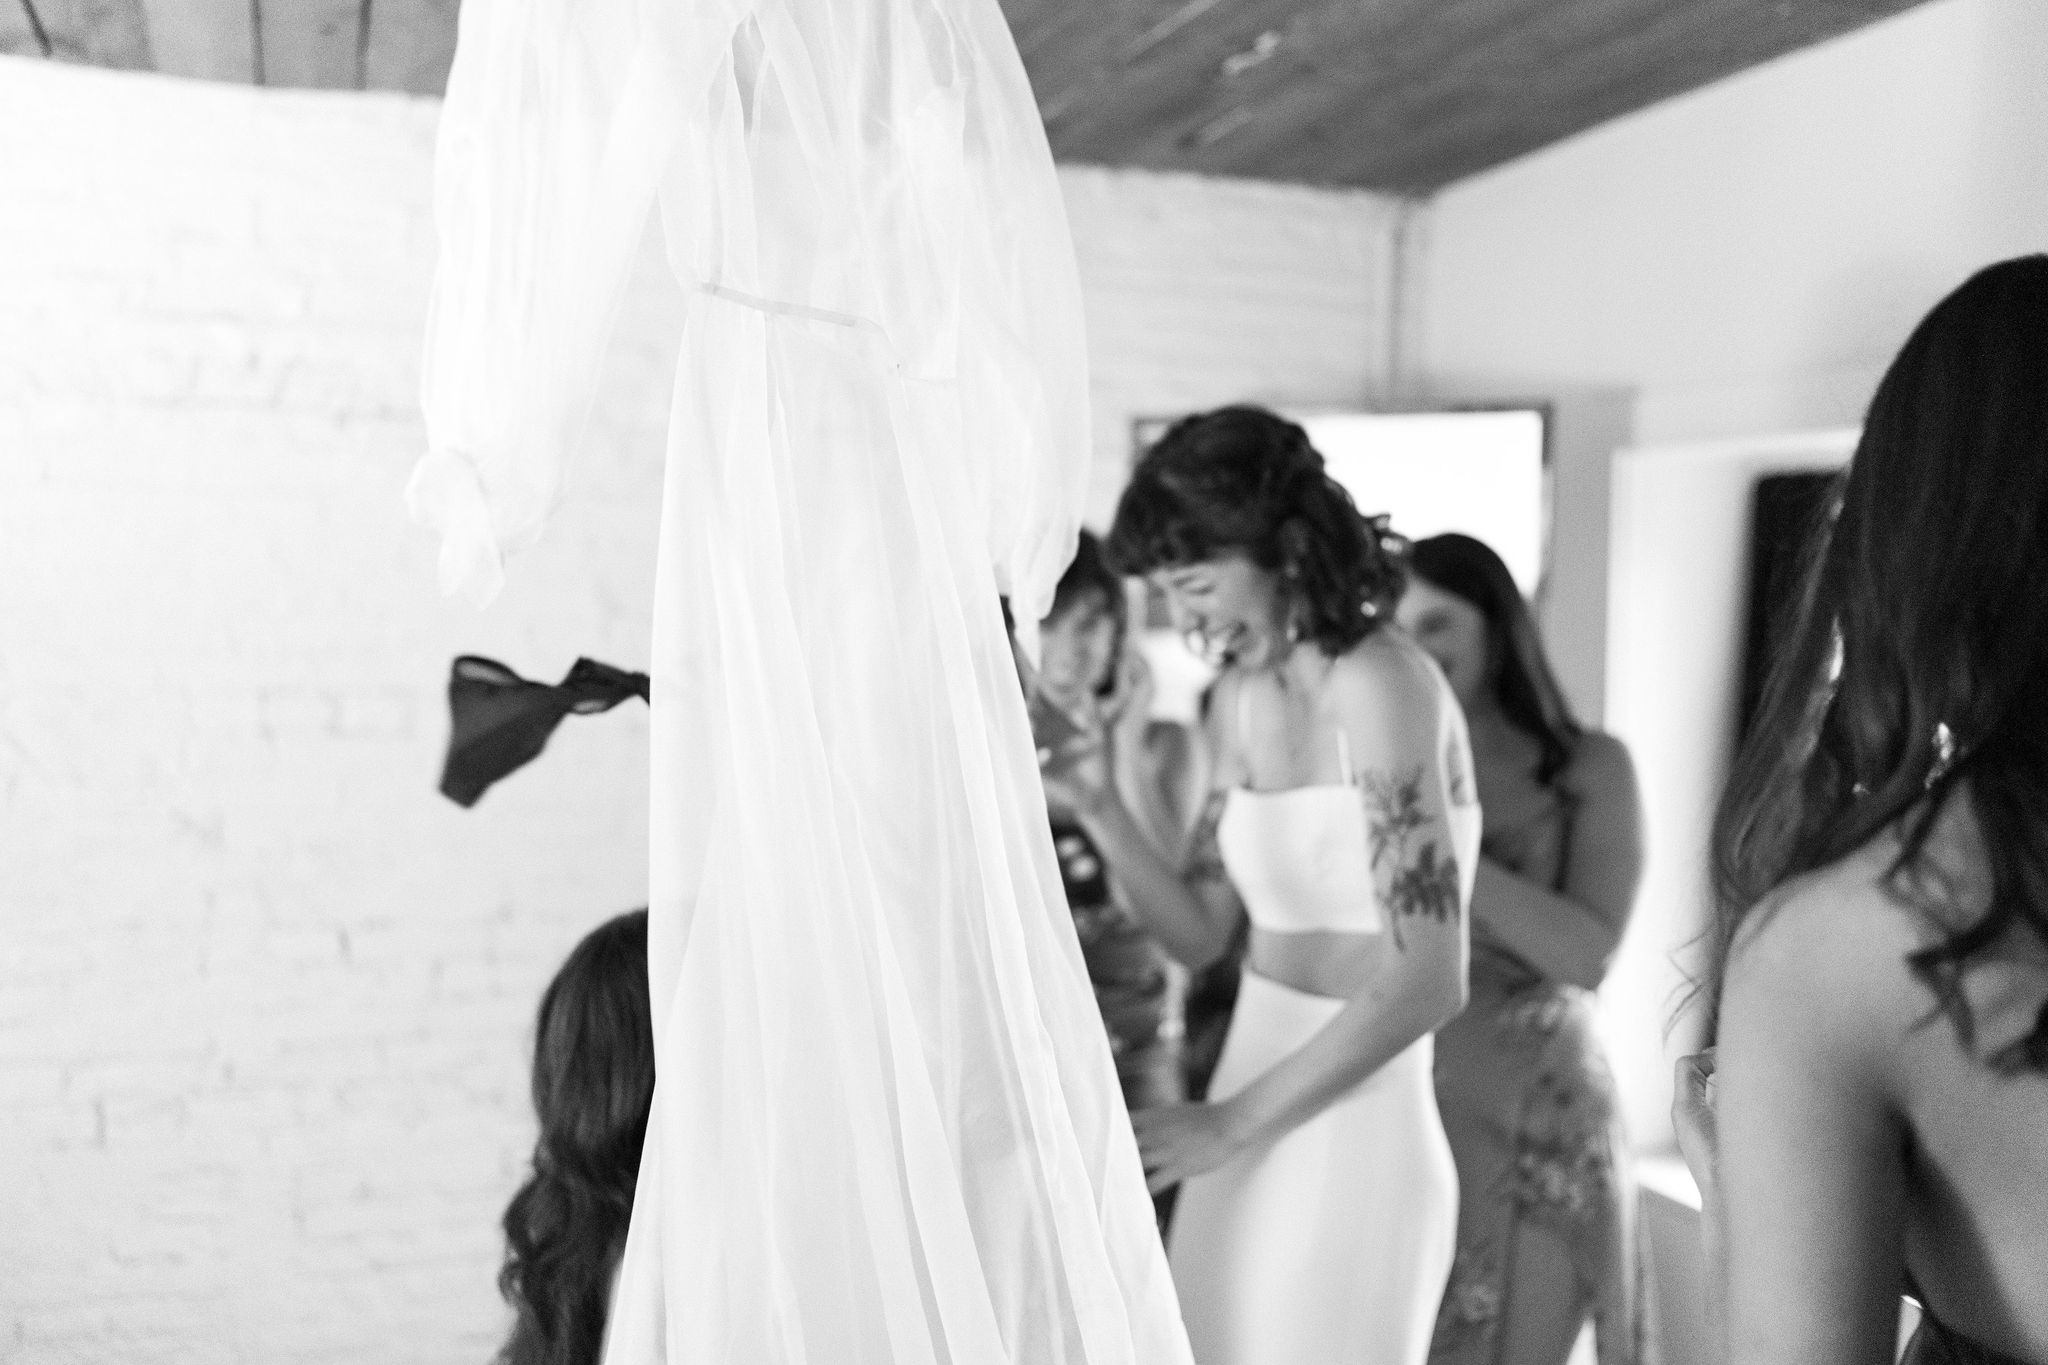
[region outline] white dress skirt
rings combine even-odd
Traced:
[[[998,0],[466,0],[438,133],[437,270],[423,387],[430,449],[411,485],[413,510],[442,531],[444,582],[480,600],[499,587],[502,552],[532,540],[561,494],[569,452],[625,440],[617,426],[586,434],[611,317],[628,291],[657,198],[665,260],[683,294],[651,641],[649,984],[658,1078],[604,1359],[615,1365],[1187,1365],[1189,1357],[1135,1142],[1058,871],[1025,704],[997,596],[1029,627],[1048,611],[1088,499],[1091,432],[1079,279],[1044,126]]]
[[[1182,1185],[1170,1231],[1169,1260],[1197,1365],[1423,1365],[1454,1251],[1458,1188],[1452,1155],[1439,1120],[1432,1077],[1433,1039],[1426,1035],[1313,1118],[1278,1139]],[[1210,1092],[1211,1100],[1227,1099],[1303,1044],[1343,1008],[1342,1000],[1297,991],[1247,969]]]

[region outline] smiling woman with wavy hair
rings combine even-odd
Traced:
[[[1121,498],[1106,548],[1115,568],[1149,578],[1182,631],[1222,665],[1204,727],[1212,783],[1182,859],[1163,858],[1117,789],[1101,748],[1051,766],[1045,784],[1103,853],[1138,920],[1191,969],[1216,963],[1242,935],[1246,957],[1226,1041],[1202,1104],[1154,1106],[1134,1119],[1154,1190],[1180,1187],[1167,1252],[1196,1358],[1204,1365],[1421,1365],[1452,1261],[1458,1187],[1431,1080],[1432,1034],[1465,1004],[1467,920],[1480,833],[1464,719],[1437,664],[1390,621],[1403,582],[1402,543],[1358,511],[1300,425],[1259,407],[1233,406],[1178,421],[1142,458]]]

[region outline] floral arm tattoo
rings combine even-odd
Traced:
[[[1227,882],[1227,872],[1223,864],[1217,837],[1217,832],[1227,798],[1227,792],[1215,791],[1207,798],[1189,835],[1182,874],[1189,883]]]
[[[1425,834],[1431,820],[1422,803],[1424,769],[1419,765],[1393,774],[1369,770],[1360,776],[1368,815],[1371,864],[1389,915],[1396,948],[1403,948],[1400,926],[1403,917],[1416,916],[1454,925],[1461,915],[1459,871],[1454,853],[1440,850],[1436,839]]]

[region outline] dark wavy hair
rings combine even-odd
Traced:
[[[1404,586],[1403,543],[1386,529],[1384,519],[1362,517],[1348,492],[1330,476],[1302,427],[1258,406],[1236,405],[1176,421],[1139,460],[1122,495],[1106,545],[1108,563],[1118,572],[1135,575],[1202,561],[1230,551],[1242,552],[1261,568],[1280,572],[1294,593],[1301,633],[1334,657],[1366,638],[1390,611]]]
[[[1715,1015],[1728,953],[1744,920],[1785,880],[1841,859],[1891,826],[1902,836],[1887,882],[1901,901],[1957,918],[1923,853],[1928,833],[1950,800],[1967,800],[1983,832],[1993,887],[1988,910],[1906,959],[1968,1046],[1975,1038],[1960,979],[1969,961],[2018,927],[2048,943],[2048,256],[2034,255],[1988,267],[1947,296],[1915,329],[1876,392],[1831,521],[1811,544],[1793,631],[1767,683],[1758,721],[1738,756],[1715,821],[1714,848],[1717,912],[1706,990]],[[2029,1033],[1990,1058],[2000,1071],[2048,1070],[2048,1006]]]
[[[1583,729],[1569,706],[1547,658],[1533,612],[1502,559],[1481,540],[1459,533],[1447,533],[1414,542],[1408,562],[1412,575],[1476,607],[1486,621],[1489,650],[1488,674],[1501,711],[1514,726],[1540,742],[1541,754],[1536,774],[1538,781],[1548,786],[1568,765]]]
[[[1128,629],[1128,608],[1121,578],[1107,561],[1100,538],[1084,528],[1079,534],[1076,551],[1056,587],[1048,621],[1061,616],[1091,597],[1099,598],[1114,628],[1110,658],[1116,659],[1121,653]],[[1098,685],[1098,691],[1107,692],[1115,686],[1114,668]]]
[[[512,1199],[502,1220],[508,1248],[499,1277],[500,1289],[517,1314],[511,1336],[496,1358],[503,1365],[595,1365],[601,1351],[611,1272],[624,1243],[653,1092],[654,1054],[648,983],[646,910],[616,916],[586,936],[572,952],[542,996],[536,1027],[531,1093],[540,1128],[529,1177]]]

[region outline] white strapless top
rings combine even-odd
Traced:
[[[1362,794],[1355,785],[1329,783],[1269,792],[1231,788],[1215,833],[1224,866],[1255,928],[1279,932],[1332,931],[1376,934],[1386,927],[1375,889]]]
[[[1355,780],[1347,736],[1340,728],[1335,737],[1340,781],[1272,791],[1230,787],[1216,830],[1218,853],[1254,928],[1277,932],[1330,931],[1367,934],[1382,932],[1388,924],[1377,894],[1364,793]],[[1469,905],[1481,837],[1481,809],[1467,797],[1447,792],[1452,803],[1444,813],[1460,883],[1460,907]],[[1439,748],[1465,750],[1462,715],[1439,672],[1438,685],[1444,695]],[[1248,734],[1247,693],[1239,690],[1239,735]],[[1469,756],[1461,764],[1469,773]]]

